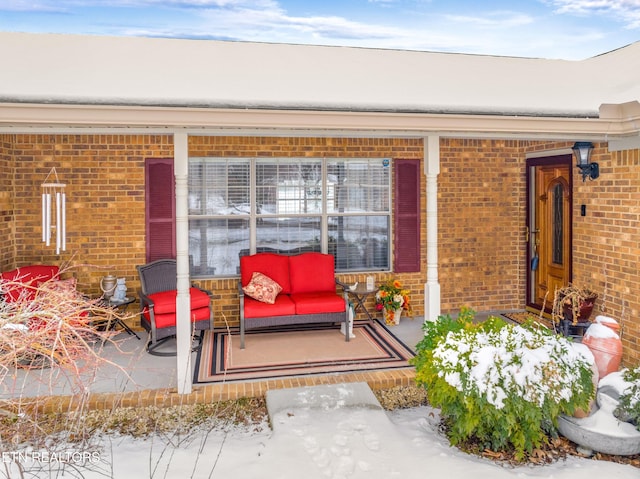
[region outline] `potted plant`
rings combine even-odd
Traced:
[[[635,426],[638,431],[640,431],[640,366],[633,368],[626,368],[620,373],[621,379],[622,391],[619,398],[619,404],[614,414],[622,421],[629,422]]]
[[[566,321],[575,326],[579,322],[587,322],[592,313],[598,295],[590,289],[579,287],[570,283],[570,284],[555,291],[552,313],[554,322],[559,322]]]
[[[403,311],[411,314],[412,311],[410,303],[409,290],[404,289],[400,281],[396,280],[389,280],[380,286],[376,294],[376,311],[383,311],[385,322],[388,325],[399,324],[400,317]]]

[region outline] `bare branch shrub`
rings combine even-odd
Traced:
[[[49,280],[36,285],[22,283],[19,279],[0,282],[0,295],[4,296],[12,289],[21,291],[15,301],[0,300],[0,374],[5,375],[12,369],[28,369],[55,366],[64,370],[72,376],[80,379],[81,368],[90,368],[104,361],[95,345],[113,341],[114,331],[109,327],[98,327],[118,318],[123,320],[130,316],[124,315],[100,298],[91,298],[76,290],[74,281],[66,280]],[[59,272],[63,275],[67,270]]]
[[[105,344],[113,345],[117,351],[121,351],[111,324],[118,319],[125,320],[134,316],[119,311],[101,298],[91,298],[76,290],[73,277],[65,280],[54,279],[38,283],[25,281],[21,278],[0,281],[0,415],[3,425],[3,432],[0,436],[0,448],[4,451],[17,450],[26,443],[36,447],[49,447],[41,421],[45,404],[60,393],[70,397],[68,412],[76,411],[60,427],[68,431],[69,437],[78,436],[84,427],[82,420],[77,420],[86,412],[90,384],[95,377],[99,366],[107,364],[115,366],[128,377],[128,373],[102,355]],[[34,386],[38,381],[44,385],[45,394],[33,395]],[[70,276],[71,266],[60,269],[60,277]]]

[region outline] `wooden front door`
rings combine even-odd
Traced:
[[[528,210],[527,239],[528,273],[527,277],[528,291],[527,305],[530,310],[539,311],[544,308],[547,312],[551,309],[555,291],[571,281],[572,267],[571,247],[572,243],[572,183],[571,173],[572,161],[571,154],[551,157],[531,159],[527,160],[528,184]]]

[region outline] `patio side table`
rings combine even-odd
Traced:
[[[348,288],[347,291],[349,295],[353,298],[355,302],[354,307],[354,319],[355,315],[358,311],[363,311],[371,322],[374,318],[366,307],[365,303],[368,297],[373,294],[375,295],[377,291],[376,289],[367,289],[366,285],[358,284],[355,289]]]
[[[116,300],[101,298],[101,305],[106,308],[110,308],[120,313],[124,313],[128,309],[129,305],[135,302],[135,297],[127,297],[122,301],[116,301]],[[142,339],[128,325],[117,316],[111,317],[105,320],[106,324],[105,327],[114,331],[117,325],[121,326],[129,335],[134,335],[138,340]]]

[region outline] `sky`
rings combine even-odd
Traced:
[[[0,0],[0,31],[203,39],[345,46],[577,60],[599,55],[640,40],[640,0],[280,0]]]

